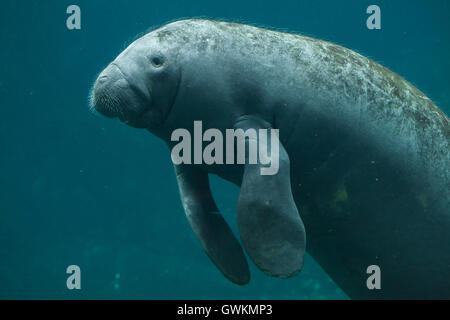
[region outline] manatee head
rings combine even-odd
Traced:
[[[171,109],[176,97],[180,80],[180,70],[177,66],[175,50],[167,43],[161,41],[154,32],[150,32],[132,43],[109,64],[98,76],[92,88],[90,100],[91,108],[103,115],[110,118],[116,118],[133,127],[144,128],[151,130],[163,124]]]

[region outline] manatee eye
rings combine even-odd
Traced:
[[[156,56],[151,58],[151,62],[153,66],[158,67],[162,66],[162,65],[164,62],[163,58],[158,56]]]

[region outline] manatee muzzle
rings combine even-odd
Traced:
[[[147,112],[151,106],[151,98],[147,88],[143,85],[137,85],[127,79],[127,78],[116,64],[110,63],[100,74],[94,84],[91,103],[94,109],[104,116],[111,118],[118,118],[122,121],[128,123],[133,123],[143,114]]]

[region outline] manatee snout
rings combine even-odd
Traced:
[[[119,66],[113,62],[106,67],[98,76],[94,84],[91,95],[91,107],[104,116],[111,118],[117,118],[126,123],[137,126],[140,118],[144,113],[148,111],[151,106],[151,99],[149,91],[146,87],[140,86],[134,83],[133,77],[129,80]]]
[[[123,96],[125,91],[129,90],[129,83],[122,75],[120,71],[116,65],[111,64],[103,70],[99,75],[94,84],[91,100],[92,107],[101,114],[107,117],[112,118],[118,117],[121,113],[123,106],[120,105],[125,102]]]

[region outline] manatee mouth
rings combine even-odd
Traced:
[[[103,70],[95,82],[91,92],[91,108],[103,115],[109,118],[117,118],[128,125],[140,128],[146,127],[149,123],[158,120],[151,117],[158,117],[158,112],[154,110],[150,92],[146,86],[142,85],[137,85],[128,79],[116,64],[112,63]]]

